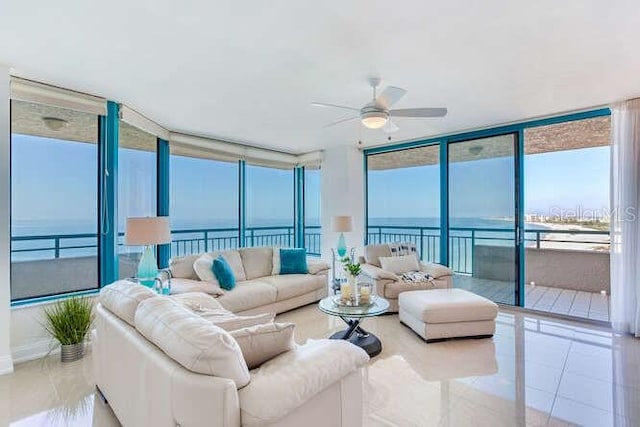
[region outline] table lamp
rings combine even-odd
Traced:
[[[141,284],[149,287],[153,287],[158,273],[158,268],[152,245],[166,244],[171,242],[171,234],[169,222],[169,217],[163,217],[137,217],[127,218],[126,223],[125,244],[131,246],[145,246],[138,267],[137,276]]]
[[[347,249],[344,232],[351,232],[353,228],[352,220],[352,216],[334,216],[332,219],[332,228],[334,232],[341,232],[338,240],[337,251],[338,255],[342,258],[346,255]]]

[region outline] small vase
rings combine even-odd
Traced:
[[[359,291],[357,287],[357,276],[356,276],[349,274],[348,277],[348,282],[351,288],[352,292],[352,296],[353,304],[355,305],[359,305]]]
[[[66,345],[61,345],[61,362],[65,363],[69,362],[73,362],[82,359],[84,355],[84,341],[79,343]]]

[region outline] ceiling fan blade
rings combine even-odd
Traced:
[[[349,117],[338,120],[324,126],[323,127],[323,128],[327,128],[338,124],[350,121],[357,119],[359,119],[359,116],[352,116],[354,117]]]
[[[406,90],[401,88],[392,86],[387,86],[384,90],[375,100],[375,105],[384,109],[388,109],[394,104],[398,101],[406,94]]]
[[[384,132],[388,134],[397,132],[399,129],[399,127],[392,121],[390,120],[389,119],[383,128]]]
[[[353,111],[360,111],[360,109],[347,106],[344,106],[335,104],[318,102],[314,102],[310,104],[311,106],[320,107],[329,107],[345,109]]]
[[[390,110],[389,113],[392,117],[425,118],[444,117],[447,113],[447,108],[411,108],[409,109],[402,109]]]

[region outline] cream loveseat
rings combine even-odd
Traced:
[[[382,257],[392,257],[392,251],[389,244],[377,244],[364,246],[364,256],[360,257],[360,261],[362,270],[361,274],[373,282],[376,287],[377,294],[387,299],[390,305],[388,312],[399,312],[398,298],[400,293],[407,291],[452,288],[453,284],[452,279],[453,274],[452,270],[447,267],[438,264],[421,262],[418,265],[420,270],[428,274],[433,278],[430,282],[422,283],[410,283],[403,280],[401,275],[382,269],[380,259]]]
[[[221,255],[229,262],[237,281],[235,288],[225,292],[215,283],[201,281],[193,265],[204,254],[197,254],[174,258],[170,262],[171,285],[172,293],[178,293],[199,291],[214,295],[223,307],[237,314],[252,314],[268,312],[280,313],[318,301],[328,295],[328,276],[329,265],[321,260],[307,259],[309,274],[279,274],[279,249],[270,247],[254,247],[208,253],[213,258]]]
[[[368,357],[363,350],[345,341],[337,340],[318,340],[296,345],[249,371],[235,336],[177,303],[173,297],[156,295],[153,291],[136,284],[117,282],[103,288],[96,310],[95,330],[91,331],[95,381],[99,390],[123,426],[176,427],[301,426],[312,427],[329,426],[358,427],[362,426],[363,384]]]

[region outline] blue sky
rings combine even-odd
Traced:
[[[14,223],[22,221],[67,221],[71,223],[94,224],[97,216],[97,148],[95,144],[68,142],[13,134],[12,155],[12,215]],[[526,212],[546,213],[553,207],[595,209],[607,208],[609,201],[609,147],[530,155],[525,158]],[[210,223],[216,221],[235,224],[237,216],[237,164],[171,156],[171,216],[174,223]],[[471,162],[453,163],[450,167],[450,195],[452,216],[469,217],[493,217],[511,215],[513,203],[512,162],[508,157]],[[439,216],[439,174],[437,165],[384,171],[371,171],[369,175],[369,213],[371,217]],[[283,225],[292,223],[293,211],[292,197],[293,191],[292,171],[249,166],[247,170],[247,205],[248,225],[276,222]],[[153,153],[120,150],[120,224],[128,216],[153,214],[155,209],[155,159]],[[320,172],[311,170],[307,176],[307,223],[316,224],[320,211]]]

